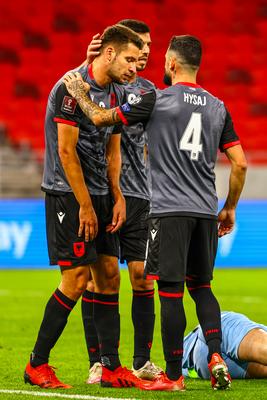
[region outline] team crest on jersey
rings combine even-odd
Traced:
[[[140,103],[142,99],[141,96],[137,95],[136,95],[133,93],[132,93],[128,95],[128,103],[132,105]]]
[[[61,108],[62,111],[67,113],[70,114],[74,114],[77,105],[77,101],[73,98],[69,96],[64,96]]]
[[[75,256],[80,257],[82,257],[85,253],[85,246],[84,242],[76,242],[74,243],[73,244],[73,249]]]
[[[130,105],[127,103],[126,103],[122,105],[121,108],[124,112],[129,112],[131,109]]]

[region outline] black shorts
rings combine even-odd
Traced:
[[[146,247],[148,231],[148,217],[149,209],[150,205],[148,200],[132,197],[125,197],[126,201],[126,221],[120,230],[119,234],[120,244],[120,258],[122,263],[125,259],[127,262],[134,261],[144,261],[145,259]]]
[[[112,199],[110,195],[91,196],[92,201],[98,220],[98,234],[95,240],[89,242],[85,242],[84,237],[78,237],[79,221],[79,205],[73,193],[69,193],[61,195],[55,195],[46,193],[45,199],[46,213],[46,226],[48,249],[50,265],[71,266],[82,266],[94,263],[97,259],[97,254],[104,254],[118,257],[119,253],[119,243],[118,234],[106,233],[105,229],[112,219]]]
[[[145,275],[146,279],[153,279],[171,282],[178,282],[185,281],[185,277],[189,276],[202,281],[208,281],[212,279],[214,265],[217,249],[218,241],[217,220],[205,218],[180,216],[171,216],[167,217],[151,218],[149,221],[149,237],[147,246],[147,255],[145,263]]]

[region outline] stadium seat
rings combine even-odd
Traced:
[[[155,82],[158,87],[164,87],[162,83],[164,60],[167,44],[173,34],[194,34],[203,41],[203,63],[199,75],[199,83],[216,96],[223,98],[244,138],[246,148],[251,147],[252,151],[263,146],[267,149],[266,139],[262,137],[262,124],[266,122],[266,86],[265,82],[267,59],[267,7],[261,0],[237,2],[230,0],[191,0],[190,4],[182,3],[177,6],[176,0],[138,0],[122,4],[120,0],[109,2],[99,2],[92,7],[91,3],[76,2],[74,7],[72,0],[64,0],[64,10],[61,2],[47,0],[41,5],[31,0],[21,0],[17,2],[0,2],[0,22],[3,33],[0,37],[0,68],[6,79],[2,84],[9,100],[8,103],[19,102],[19,107],[7,106],[0,114],[0,118],[10,122],[10,135],[14,138],[27,137],[35,148],[43,145],[41,140],[37,139],[36,131],[42,126],[47,96],[52,86],[66,71],[79,65],[85,58],[87,46],[94,34],[102,31],[107,26],[127,17],[141,19],[149,24],[152,38],[151,57],[146,71],[142,75]],[[25,109],[30,122],[23,121]]]

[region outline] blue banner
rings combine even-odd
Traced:
[[[50,268],[47,253],[45,226],[45,218],[44,203],[43,199],[35,200],[24,199],[14,200],[0,200],[0,268],[4,269],[9,268]],[[255,267],[267,267],[267,201],[257,201],[243,200],[238,204],[236,226],[234,232],[220,239],[216,263],[216,267],[240,267],[244,268]]]

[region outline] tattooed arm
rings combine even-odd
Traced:
[[[76,99],[80,107],[86,116],[92,121],[94,125],[99,126],[105,126],[114,125],[122,121],[121,120],[115,108],[111,109],[105,109],[100,107],[93,102],[91,100],[87,95],[87,92],[91,89],[88,83],[84,82],[79,72],[70,72],[64,76],[64,82],[70,95]]]

